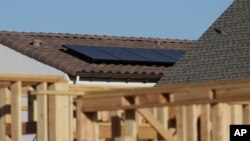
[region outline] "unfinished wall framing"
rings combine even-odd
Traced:
[[[84,87],[80,85],[71,85],[61,76],[6,75],[0,75],[0,141],[22,141],[22,135],[31,134],[37,134],[37,141],[103,141],[107,140],[124,141],[166,140],[171,141],[227,141],[229,136],[228,129],[230,124],[250,124],[250,80],[237,80],[213,82],[196,84],[176,85],[169,85],[150,88],[128,88],[124,89],[97,87]],[[25,123],[22,119],[22,111],[28,111],[28,121]],[[21,100],[25,96],[28,100],[27,104],[23,104]],[[149,108],[161,107],[153,112]],[[110,111],[105,113],[100,111]]]

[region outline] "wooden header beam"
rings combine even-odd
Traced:
[[[229,80],[210,82],[197,83],[189,84],[180,84],[168,85],[164,85],[156,87],[150,88],[137,88],[121,89],[117,89],[102,91],[86,91],[86,97],[96,97],[111,96],[115,96],[120,95],[118,96],[124,95],[122,96],[137,95],[141,95],[156,93],[165,93],[180,92],[194,90],[202,90],[207,89],[205,90],[218,89],[224,89],[228,88],[233,89],[238,87],[242,87],[246,86],[250,87],[250,79],[246,79],[248,80]]]
[[[31,75],[15,74],[0,74],[0,83],[5,82],[13,82],[20,81],[28,83],[30,82],[31,83],[37,83],[46,82],[50,83],[59,82],[68,82],[68,80],[66,80],[64,76],[45,75]]]
[[[38,90],[40,91],[31,91],[31,94],[36,95],[61,95],[64,96],[62,95],[67,96],[81,96],[85,95],[85,92],[78,92],[64,91],[44,91]]]
[[[204,83],[194,84],[168,85],[150,88],[144,88],[116,89],[109,88],[107,91],[102,88],[96,88],[96,90],[88,87],[86,88],[83,87],[77,88],[77,85],[73,87],[67,91],[35,91],[31,92],[32,94],[43,95],[62,95],[81,96],[83,103],[82,111],[90,111],[112,110],[121,109],[135,109],[145,107],[157,107],[164,106],[183,105],[196,103],[199,104],[213,103],[224,102],[234,102],[250,100],[250,80],[228,80],[226,81],[221,81]],[[111,101],[113,102],[107,102],[107,100]]]
[[[246,101],[250,100],[250,86],[248,82],[244,84],[237,83],[239,84],[233,84],[221,86],[222,85],[208,86],[204,88],[200,86],[198,87],[181,88],[174,91],[174,88],[169,90],[168,86],[164,87],[147,88],[141,89],[123,90],[119,90],[99,92],[86,92],[86,95],[82,96],[81,98],[83,102],[82,106],[82,110],[86,112],[100,111],[105,110],[128,109],[134,109],[146,107],[150,107],[173,106],[177,105],[200,104],[214,103],[225,102],[229,102]],[[111,102],[107,102],[108,99]]]

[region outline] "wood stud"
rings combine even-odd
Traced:
[[[11,136],[13,141],[21,141],[22,139],[22,106],[21,108],[22,103],[21,101],[22,89],[21,91],[22,84],[19,80],[11,85],[11,107],[12,125],[13,125],[11,129]]]
[[[37,141],[48,141],[48,100],[47,95],[38,95],[37,98],[37,116]],[[42,84],[37,85],[37,88],[35,89],[42,90],[47,90],[47,83],[45,82],[40,83]]]
[[[6,126],[7,118],[7,114],[9,114],[7,108],[6,110],[7,100],[7,96],[8,94],[9,96],[10,92],[8,88],[0,88],[0,141],[7,141],[8,137],[7,138]]]

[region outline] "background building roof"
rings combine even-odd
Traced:
[[[227,80],[234,79],[250,78],[250,0],[235,0],[231,6],[217,19],[214,23],[200,38],[195,44],[193,48],[184,55],[166,74],[159,82],[159,84],[186,83],[193,83],[205,81]]]
[[[0,43],[34,59],[63,71],[70,75],[75,76],[79,75],[84,77],[95,78],[115,78],[138,79],[151,80],[155,81],[159,80],[168,69],[168,67],[155,65],[151,66],[141,65],[107,64],[104,63],[100,64],[91,63],[69,54],[62,51],[63,49],[63,45],[76,45],[99,46],[122,47],[134,48],[132,47],[150,48],[167,49],[184,50],[188,50],[192,45],[194,41],[182,40],[165,39],[151,38],[145,38],[123,37],[105,36],[89,35],[67,34],[38,33],[14,32],[8,32],[2,31],[0,34]]]

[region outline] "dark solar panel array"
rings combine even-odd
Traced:
[[[64,45],[69,51],[74,53],[75,54],[88,61],[90,61],[94,63],[115,63],[128,64],[149,65],[172,65],[185,53],[182,51],[172,50],[160,49],[156,49],[134,48],[130,48],[110,47],[88,46],[68,45]]]

